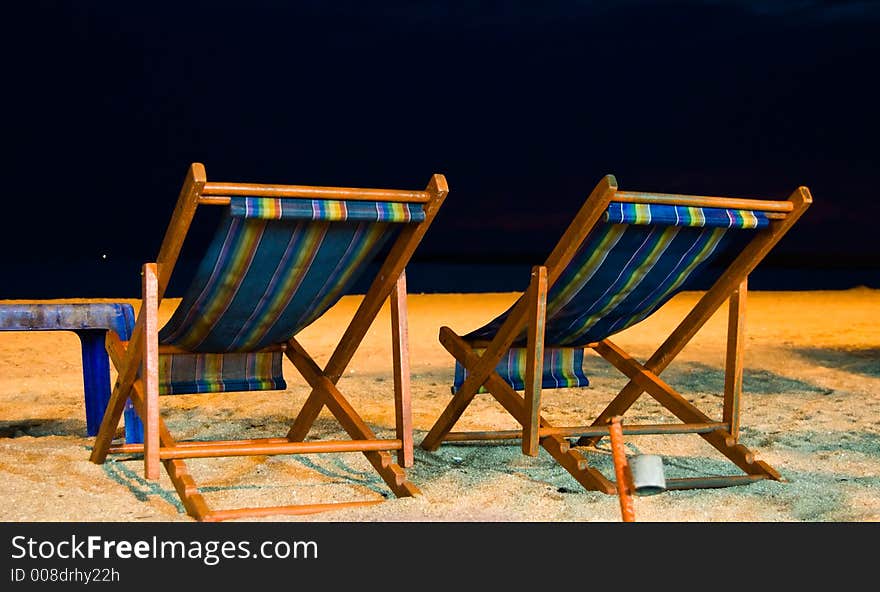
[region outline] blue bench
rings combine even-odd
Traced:
[[[97,433],[111,394],[110,385],[109,359],[105,347],[106,331],[115,331],[123,341],[129,340],[135,323],[133,306],[122,303],[99,303],[71,304],[33,303],[29,304],[0,304],[0,331],[71,331],[77,334],[81,343],[87,434],[94,437]],[[125,432],[127,443],[143,442],[142,425],[130,402],[127,402],[125,413]]]

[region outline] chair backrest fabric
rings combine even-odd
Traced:
[[[285,388],[281,367],[281,352],[260,352],[256,350],[284,343],[327,311],[352,288],[385,244],[394,239],[405,225],[425,220],[423,206],[411,203],[251,197],[233,197],[177,309],[159,333],[159,343],[177,347],[191,353],[162,355],[160,362],[160,392],[166,394]]]
[[[621,331],[644,319],[659,308],[677,293],[688,288],[690,279],[698,277],[706,266],[730,248],[734,235],[764,228],[770,223],[765,213],[756,211],[611,202],[600,223],[590,233],[548,293],[545,347],[583,347]],[[464,337],[469,340],[492,338],[507,316],[508,311],[485,326]],[[524,333],[514,344],[525,344]]]

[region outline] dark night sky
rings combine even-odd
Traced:
[[[871,2],[759,1],[629,2],[277,2],[194,3],[32,2],[5,12],[5,204],[0,241],[0,298],[137,297],[139,264],[154,259],[187,166],[194,161],[205,163],[209,180],[422,188],[434,171],[446,174],[452,192],[416,256],[416,262],[491,261],[524,264],[539,263],[596,182],[606,173],[616,174],[621,189],[783,199],[800,184],[812,188],[815,205],[774,252],[766,265],[802,268],[806,287],[880,286],[880,242],[877,238],[880,105],[874,85],[880,60],[880,5]],[[832,274],[855,269],[841,285]],[[472,288],[481,291],[504,286],[483,284]]]

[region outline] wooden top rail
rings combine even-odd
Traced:
[[[308,198],[350,200],[359,201],[382,201],[412,203],[427,203],[431,197],[424,191],[391,190],[383,189],[330,187],[289,185],[276,185],[241,183],[229,183],[209,182],[204,185],[199,202],[205,204],[225,205],[229,203],[229,196],[243,196],[285,198]]]
[[[629,192],[617,191],[612,198],[611,202],[657,204],[678,205],[682,206],[723,208],[785,213],[793,211],[794,204],[787,200],[779,201],[737,198],[700,196],[638,192]]]

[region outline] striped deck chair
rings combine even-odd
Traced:
[[[762,479],[781,479],[778,473],[739,442],[739,402],[742,386],[743,322],[748,275],[812,203],[808,188],[800,187],[785,201],[618,192],[615,177],[608,175],[597,185],[543,265],[533,268],[529,287],[510,309],[486,325],[461,337],[446,326],[440,329],[440,341],[457,361],[452,399],[420,445],[427,450],[436,450],[443,441],[522,439],[523,454],[537,455],[539,444],[588,490],[616,493],[616,485],[588,463],[568,438],[583,446],[594,444],[609,433],[609,420],[626,412],[645,391],[683,423],[624,426],[624,434],[697,433],[746,474],[667,480],[668,489],[727,486]],[[659,376],[725,300],[730,303],[724,396],[720,422],[701,411]],[[555,427],[540,415],[542,389],[588,386],[583,364],[585,349],[594,350],[630,380],[590,426]],[[650,358],[643,365],[607,338],[640,322],[699,277],[711,287]],[[479,391],[488,391],[524,429],[477,432],[450,432],[468,405]]]
[[[435,174],[424,191],[412,191],[207,182],[204,166],[195,162],[190,168],[155,263],[143,266],[143,300],[131,338],[127,343],[109,337],[106,347],[119,373],[91,453],[91,461],[102,464],[109,453],[143,453],[146,479],[157,480],[163,463],[189,515],[207,521],[282,514],[300,514],[381,502],[385,498],[354,502],[220,510],[210,509],[183,462],[186,458],[344,452],[362,452],[396,496],[411,496],[419,492],[402,470],[413,463],[406,330],[405,267],[448,193],[445,177]],[[232,441],[175,441],[159,415],[159,395],[286,389],[281,360],[285,355],[313,389],[285,437]],[[391,298],[396,439],[378,439],[336,386],[385,300]],[[330,308],[383,256],[370,286],[326,366],[322,370],[295,337]],[[173,315],[160,330],[156,315],[188,232],[222,207],[219,224],[204,253]],[[113,437],[129,395],[143,424],[143,443],[114,445]],[[324,405],[335,416],[352,440],[304,441]],[[397,451],[397,464],[388,451]]]

